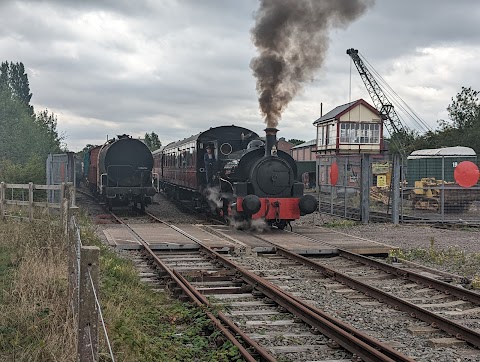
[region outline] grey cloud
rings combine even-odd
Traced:
[[[118,1],[112,0],[62,1],[6,1],[0,2],[2,25],[0,32],[0,53],[4,60],[23,62],[27,68],[34,104],[38,110],[46,107],[60,115],[71,115],[76,121],[59,116],[59,129],[67,133],[69,146],[76,151],[91,140],[103,140],[107,134],[157,132],[163,142],[186,137],[214,125],[235,123],[260,132],[265,127],[258,106],[254,77],[249,67],[250,60],[257,54],[249,34],[254,23],[253,16],[259,2],[255,0],[206,0]],[[467,44],[478,47],[479,41],[477,26],[480,4],[470,1],[425,0],[419,1],[377,0],[376,5],[346,29],[339,29],[332,33],[324,66],[315,73],[313,81],[295,98],[287,109],[279,126],[279,137],[311,139],[316,135],[311,123],[318,114],[320,102],[324,102],[324,112],[348,100],[348,80],[349,58],[344,52],[351,47],[358,48],[384,77],[404,71],[405,76],[401,84],[391,84],[396,89],[417,86],[431,87],[445,94],[453,90],[446,99],[429,99],[417,104],[432,118],[443,111],[460,84],[480,89],[480,82],[470,77],[480,70],[476,62],[462,68],[464,73],[454,70],[454,79],[408,79],[409,69],[395,69],[395,61],[407,55],[414,55],[417,48],[447,44]],[[80,20],[87,15],[117,21],[119,28],[107,22],[108,33],[91,33]],[[353,95],[370,99],[353,68]],[[89,119],[88,128],[82,124],[82,119]]]

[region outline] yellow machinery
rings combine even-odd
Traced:
[[[437,211],[440,209],[441,195],[442,190],[439,188],[443,185],[454,185],[454,182],[446,182],[442,180],[438,180],[434,178],[423,178],[420,180],[415,182],[415,187],[410,197],[412,201],[412,207],[415,209]]]

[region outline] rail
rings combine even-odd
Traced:
[[[350,326],[339,322],[334,322],[323,313],[315,308],[308,307],[292,296],[282,291],[270,282],[260,277],[249,271],[210,248],[204,245],[201,240],[174,226],[164,223],[196,243],[207,254],[213,259],[221,263],[228,268],[235,271],[242,279],[259,291],[264,295],[291,313],[299,317],[301,320],[329,338],[335,341],[344,348],[362,358],[366,361],[384,361],[410,362],[414,360],[394,350],[387,345],[376,340]],[[188,295],[193,292],[194,288],[186,282],[181,280],[181,276],[175,269],[170,276],[178,286],[183,289],[183,284],[188,285],[188,290],[184,293]],[[170,273],[169,268],[152,252],[148,245],[144,245],[146,250],[151,254],[151,256],[160,267],[168,273]],[[237,331],[236,334],[240,334],[245,341],[244,333]],[[255,348],[257,353],[261,354],[261,349]],[[162,222],[153,215],[149,214],[152,218]],[[135,234],[140,237],[135,231],[131,230]],[[220,312],[219,317],[223,317]],[[209,301],[205,301],[209,305]]]

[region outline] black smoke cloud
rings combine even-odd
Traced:
[[[256,88],[259,94],[260,108],[268,127],[276,127],[283,111],[299,90],[304,82],[312,79],[315,71],[322,65],[326,55],[329,40],[328,32],[331,27],[345,27],[360,16],[369,6],[373,5],[374,0],[260,0],[260,9],[255,13],[256,25],[251,31],[253,41],[259,52],[259,56],[252,59],[250,65],[257,80]]]

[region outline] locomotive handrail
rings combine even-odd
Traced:
[[[219,177],[219,180],[229,184],[232,190],[232,192],[234,191],[234,187],[233,187],[232,183],[225,179],[221,177]]]
[[[104,177],[108,177],[108,174],[106,173],[104,173],[100,175],[100,184],[99,193],[102,194],[103,192],[103,179]]]
[[[155,187],[157,192],[160,192],[159,183],[159,174],[157,173],[152,173],[152,186]],[[156,179],[156,188],[154,182]]]

